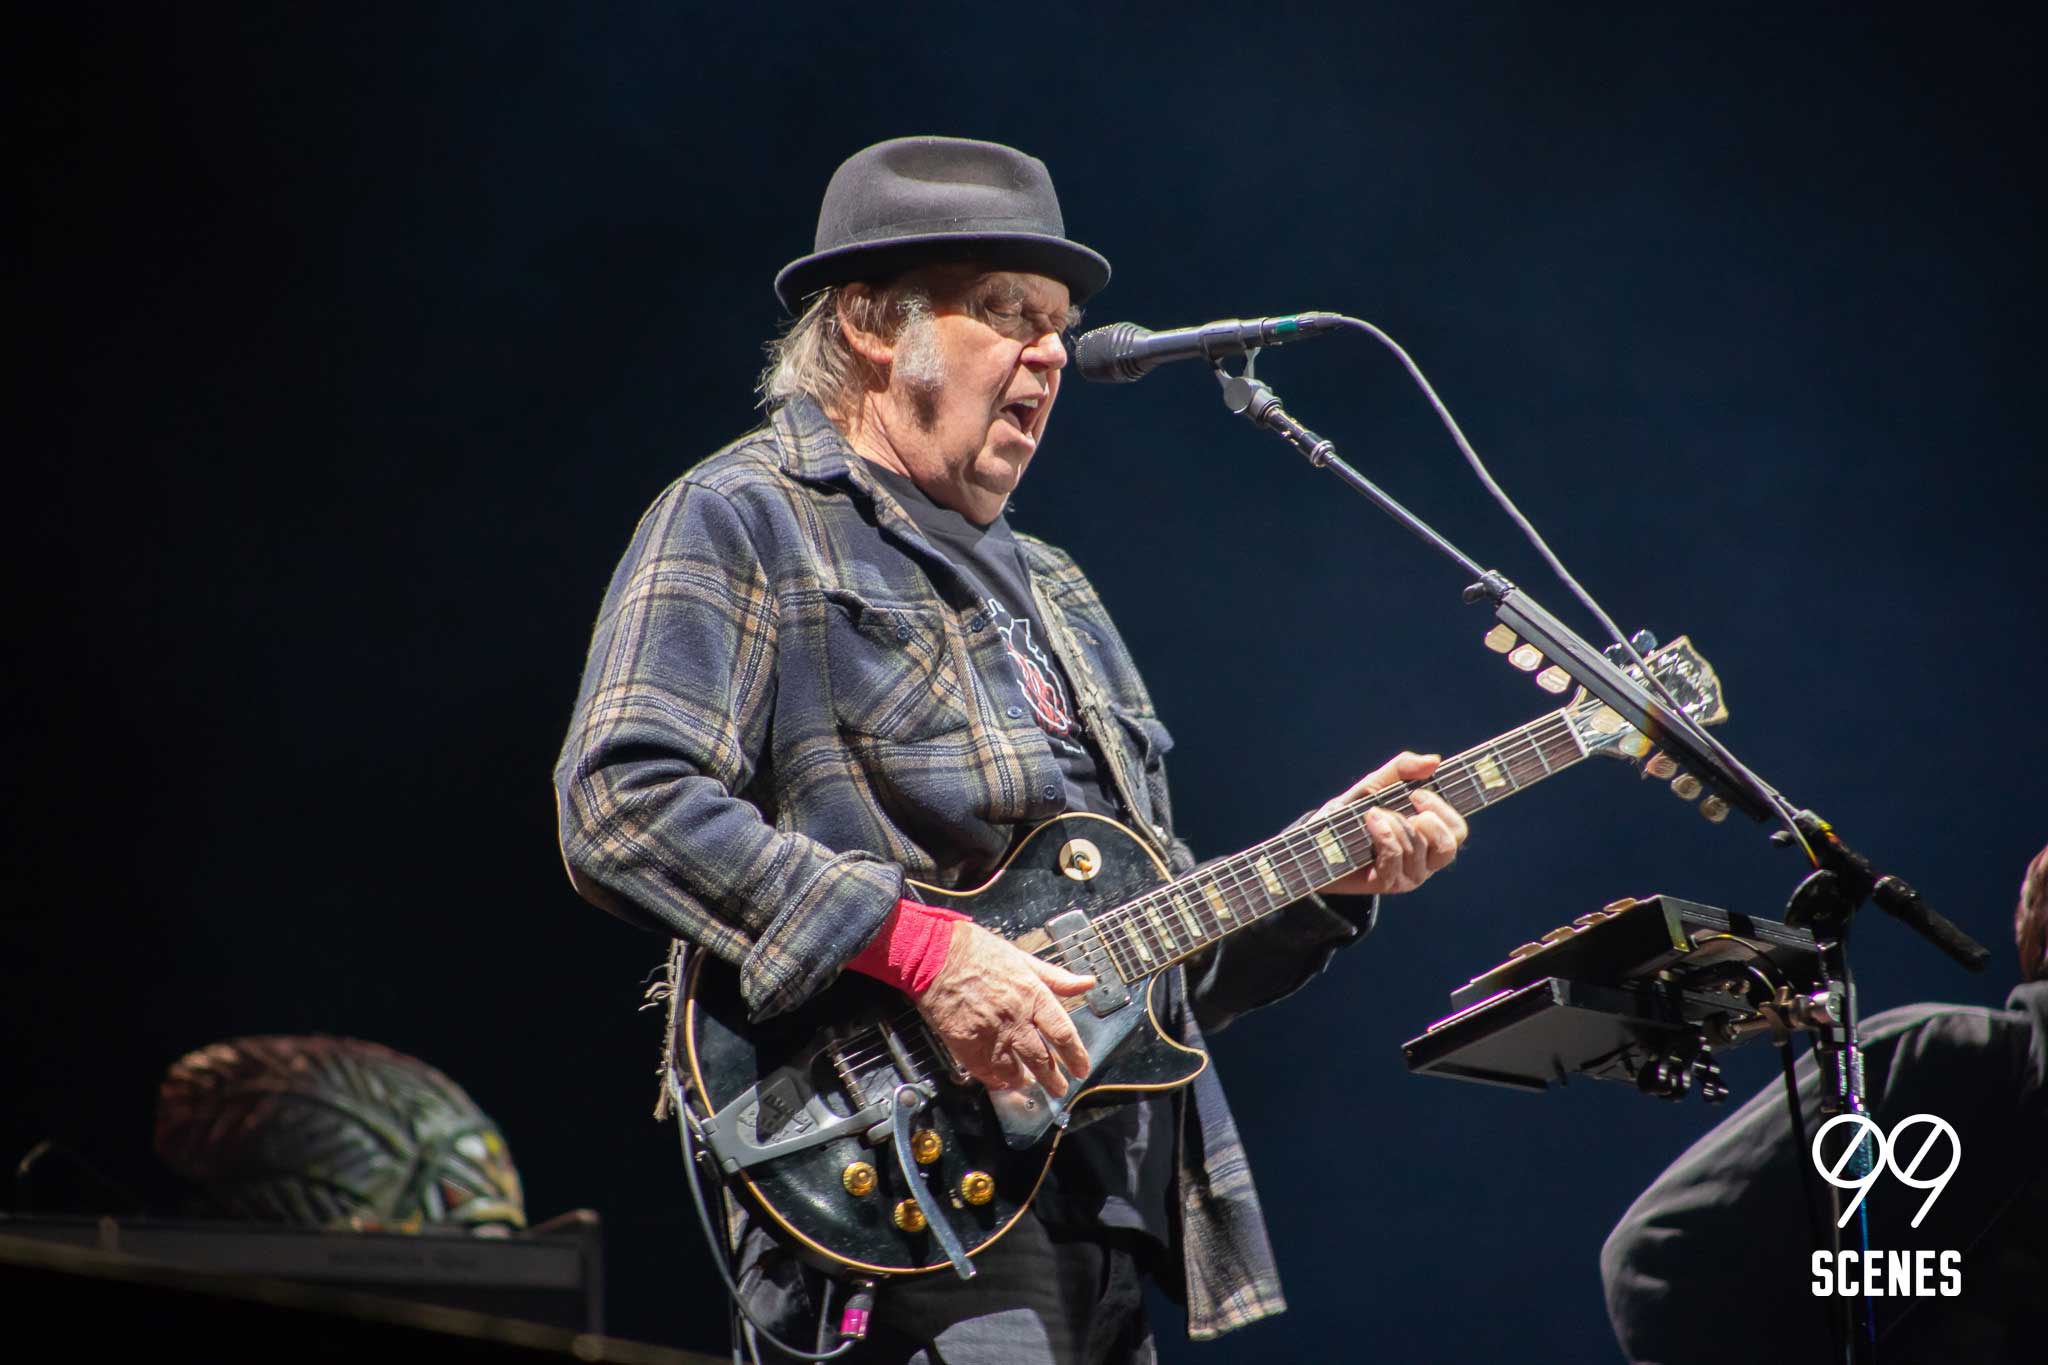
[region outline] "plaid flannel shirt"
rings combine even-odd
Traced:
[[[935,885],[976,885],[996,867],[1017,833],[1065,809],[1059,763],[1041,729],[992,685],[1011,670],[972,586],[930,546],[815,404],[800,398],[669,486],[641,520],[612,580],[595,628],[574,717],[555,774],[563,858],[578,893],[624,918],[715,954],[738,969],[743,999],[758,1018],[786,1011],[825,988],[876,933],[911,877]],[[1195,860],[1173,833],[1163,762],[1172,741],[1095,591],[1064,552],[1020,534],[1044,635],[1064,665],[1127,820],[1182,872]],[[1213,1066],[1175,1098],[1181,1148],[1176,1201],[1191,1336],[1202,1340],[1285,1309],[1275,1265],[1239,1136]],[[1202,1047],[1202,1030],[1294,991],[1372,925],[1371,899],[1308,897],[1188,964],[1183,1017],[1169,1022],[1189,1046]]]

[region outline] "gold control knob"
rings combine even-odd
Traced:
[[[976,1169],[963,1174],[959,1186],[961,1197],[967,1204],[974,1206],[986,1205],[994,1198],[995,1182],[988,1173]]]
[[[916,1200],[908,1199],[898,1202],[893,1211],[892,1218],[894,1223],[899,1229],[908,1233],[922,1232],[927,1226],[927,1220]]]
[[[910,1146],[913,1158],[920,1165],[930,1165],[937,1161],[943,1152],[943,1141],[936,1131],[929,1129],[922,1129],[914,1132],[910,1140]]]
[[[877,1171],[871,1164],[863,1161],[857,1161],[845,1167],[842,1173],[842,1183],[847,1192],[857,1197],[863,1197],[873,1192],[877,1184]]]

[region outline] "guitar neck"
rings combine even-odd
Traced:
[[[1411,795],[1416,789],[1432,790],[1467,817],[1581,761],[1588,754],[1563,709],[1443,761],[1430,780],[1420,783],[1399,783],[1333,812],[1313,817],[1256,846],[1208,864],[1098,917],[1096,928],[1125,979],[1133,981],[1190,956],[1280,908],[1373,864],[1376,851],[1363,817],[1374,807],[1412,813]]]

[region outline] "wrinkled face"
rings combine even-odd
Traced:
[[[984,524],[998,516],[1039,446],[1056,397],[1067,353],[1061,334],[1079,320],[1065,285],[1045,276],[1013,272],[982,272],[969,267],[937,267],[916,273],[902,282],[922,286],[931,296],[931,316],[906,323],[895,338],[881,425],[891,452],[929,497]]]

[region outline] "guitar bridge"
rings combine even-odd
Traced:
[[[927,1045],[928,1053],[943,1067],[945,1078],[956,1084],[964,1086],[972,1083],[972,1076],[958,1060],[944,1040],[931,1030],[921,1016],[912,1016],[910,1022]]]

